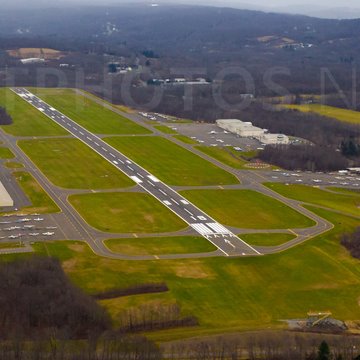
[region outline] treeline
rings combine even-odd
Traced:
[[[0,125],[9,125],[13,123],[11,116],[7,113],[5,108],[1,107],[0,108]]]
[[[343,336],[336,336],[315,334],[309,335],[298,333],[289,333],[285,332],[279,333],[264,332],[257,333],[209,338],[205,340],[192,340],[174,343],[170,345],[165,345],[162,349],[168,360],[177,359],[181,353],[181,359],[214,360],[225,360],[229,359],[238,360],[242,359],[251,360],[360,360],[360,351],[359,349],[360,341],[359,337]]]
[[[31,338],[49,330],[63,332],[70,338],[85,338],[89,332],[102,332],[111,329],[111,321],[109,316],[103,308],[98,305],[96,301],[74,286],[69,280],[63,271],[60,262],[54,259],[35,256],[28,260],[0,264],[0,339],[10,339],[17,337]]]
[[[164,292],[170,291],[168,287],[165,283],[151,283],[147,284],[141,284],[127,288],[123,289],[114,289],[96,294],[92,295],[94,299],[98,300],[111,299],[126,296],[155,293]]]
[[[360,227],[359,227],[351,234],[345,234],[342,236],[341,243],[344,246],[350,251],[351,255],[355,258],[360,259]]]
[[[61,337],[57,337],[51,332],[40,338],[31,342],[15,337],[9,341],[0,343],[0,360],[159,360],[163,359],[161,352],[156,344],[145,337],[140,335],[132,336],[121,334],[107,334],[100,338],[95,336],[91,336],[85,341],[72,342],[65,338]]]
[[[348,165],[348,160],[339,153],[330,148],[323,147],[315,145],[267,145],[264,150],[260,152],[258,156],[262,161],[276,165],[282,168],[290,170],[317,171],[335,171],[345,169]]]
[[[197,326],[199,323],[195,316],[187,316],[183,317],[181,313],[181,307],[175,303],[173,304],[151,304],[149,305],[145,304],[135,308],[130,308],[121,313],[119,319],[117,319],[120,325],[119,327],[120,331],[129,332],[150,331],[180,327]]]

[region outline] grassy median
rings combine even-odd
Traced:
[[[183,221],[150,195],[141,193],[97,193],[95,194],[73,195],[68,198],[70,202],[86,221],[90,225],[102,231],[114,233],[158,233],[176,231],[186,228],[187,226]]]
[[[18,144],[21,148],[39,168],[52,183],[63,188],[76,189],[105,189],[130,187],[135,184],[129,178],[91,149],[79,140],[70,138],[64,139],[28,140],[19,141]]]
[[[153,137],[116,137],[104,139],[105,141],[144,167],[165,182],[172,185],[196,186],[207,185],[235,184],[239,182],[233,175],[225,171],[196,155],[164,138],[155,136]]]

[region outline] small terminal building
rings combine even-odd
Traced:
[[[236,119],[220,119],[216,121],[217,125],[224,130],[228,131],[237,135],[241,137],[252,138],[256,139],[262,143],[267,144],[288,144],[289,140],[288,136],[281,134],[274,134],[268,133],[268,130],[260,128],[255,126],[250,122],[244,122],[240,120]]]
[[[0,207],[10,207],[14,206],[14,204],[13,200],[1,182],[0,183]]]

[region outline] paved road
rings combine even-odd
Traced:
[[[261,255],[261,253],[246,243],[228,229],[216,221],[163,182],[127,157],[106,143],[100,138],[79,125],[75,122],[49,105],[26,89],[22,88],[11,89],[24,100],[40,111],[81,141],[95,151],[114,166],[125,174],[148,193],[154,197],[194,229],[198,233],[212,243],[227,256],[248,256]]]

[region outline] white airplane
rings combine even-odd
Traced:
[[[0,224],[9,224],[12,222],[8,221],[3,221],[5,222],[0,222]]]
[[[20,219],[19,222],[28,222],[32,220],[28,218],[23,218],[25,219]]]
[[[9,238],[11,239],[15,239],[19,237],[18,235],[10,235]]]
[[[34,221],[42,221],[45,219],[41,218],[35,218]]]
[[[30,236],[37,236],[40,234],[38,233],[29,233]]]
[[[24,225],[24,228],[29,228],[27,229],[33,228],[36,226],[34,225]]]
[[[45,228],[50,230],[53,229],[57,229],[57,227],[55,226],[48,226],[50,227],[47,227]]]
[[[41,233],[46,236],[51,236],[55,234],[54,232],[44,232],[46,233]]]

